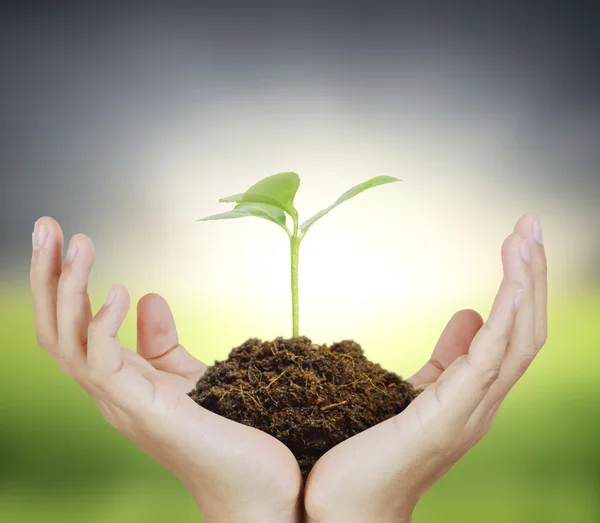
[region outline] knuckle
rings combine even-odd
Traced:
[[[462,354],[456,358],[451,366],[451,367],[460,365],[465,363],[464,362],[468,359],[468,354]],[[469,363],[471,362],[466,362]]]
[[[502,244],[501,250],[502,254],[507,254],[508,252],[511,248],[514,242],[515,233],[513,233],[506,237]]]
[[[66,268],[59,280],[59,292],[62,294],[71,295],[83,292],[86,290],[84,285],[83,288],[81,283],[75,276],[72,268]]]
[[[521,236],[518,232],[513,232],[505,239],[502,245],[501,250],[501,254],[504,259],[512,253],[516,249],[517,249],[523,238]]]
[[[548,268],[547,261],[544,249],[543,250],[543,246],[539,251],[539,255],[538,260],[535,267],[535,270],[544,280],[547,276],[548,272]]]
[[[482,362],[474,363],[468,356],[465,361],[473,370],[475,373],[478,381],[483,389],[487,389],[497,380],[500,374],[501,365],[495,362]]]
[[[495,331],[488,321],[485,321],[483,324],[482,328],[484,332],[487,335],[491,337],[495,336]]]
[[[535,353],[532,353],[530,348],[528,351],[524,353],[518,355],[515,366],[516,366],[517,370],[521,373],[525,372],[529,367],[533,361],[535,357]]]
[[[547,340],[547,330],[545,327],[538,333],[536,333],[535,340],[536,349],[539,350],[544,346]]]
[[[39,251],[33,253],[31,261],[30,272],[30,279],[32,283],[36,284],[40,284],[47,280],[47,270],[41,262],[40,253]]]
[[[54,337],[50,335],[46,332],[36,328],[36,340],[39,346],[45,349],[51,348],[55,343]]]
[[[58,351],[58,355],[60,359],[64,364],[68,364],[70,359],[69,354],[65,349],[63,345],[59,343]]]
[[[510,333],[503,329],[498,329],[493,326],[487,321],[483,325],[483,329],[494,343],[497,343],[502,345],[506,345],[509,341]]]
[[[495,364],[482,369],[479,374],[481,383],[484,388],[488,388],[498,379],[500,372],[500,366]]]
[[[488,416],[475,426],[472,433],[470,438],[473,442],[477,442],[484,438],[489,432],[491,428],[493,423],[493,418],[496,416]]]
[[[73,354],[66,350],[64,346],[59,343],[57,349],[56,357],[55,358],[59,366],[73,379],[82,387],[85,381],[83,376],[81,375],[82,369],[79,361]]]

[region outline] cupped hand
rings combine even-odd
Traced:
[[[205,522],[296,522],[301,516],[301,475],[295,458],[283,444],[265,433],[221,417],[200,407],[188,395],[207,368],[180,345],[172,314],[166,302],[159,295],[147,295],[138,302],[138,340],[137,353],[121,347],[117,333],[129,310],[129,295],[123,286],[113,286],[100,310],[93,317],[87,290],[89,276],[94,260],[94,248],[90,239],[82,234],[72,237],[64,264],[62,260],[63,236],[59,224],[50,218],[41,218],[36,224],[33,239],[31,281],[38,342],[68,375],[78,382],[93,399],[108,422],[180,479],[197,501]]]
[[[486,323],[475,311],[465,310],[454,315],[444,331],[428,363],[408,381],[423,391],[404,412],[343,442],[329,451],[317,462],[308,479],[305,491],[305,507],[308,523],[345,522],[409,522],[415,505],[425,492],[489,431],[504,398],[528,367],[545,342],[547,334],[547,294],[546,261],[539,218],[531,213],[520,219],[502,247],[503,279]]]

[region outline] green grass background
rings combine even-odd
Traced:
[[[414,523],[460,522],[465,523],[600,523],[600,288],[591,287],[551,298],[548,345],[507,399],[490,434],[427,493],[415,511]],[[8,523],[33,522],[103,522],[152,523],[200,521],[200,516],[193,500],[177,480],[105,423],[92,401],[54,365],[50,358],[35,344],[31,307],[26,286],[6,288],[0,296],[0,330],[2,337],[0,380],[0,521]],[[214,346],[202,353],[207,363],[225,356],[232,341],[254,335],[243,327],[220,337],[216,328],[227,323],[229,319],[195,315],[192,305],[186,305],[186,313],[178,312],[180,331],[189,339]],[[446,320],[433,314],[420,325],[407,323],[401,327],[407,340],[434,341]],[[134,347],[134,318],[131,314],[123,330],[122,343]],[[402,353],[394,361],[392,370],[403,370]]]

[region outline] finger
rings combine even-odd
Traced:
[[[115,285],[110,290],[104,304],[89,324],[88,333],[87,362],[91,372],[100,379],[117,373],[123,367],[123,357],[118,332],[129,310],[130,300],[128,292],[123,286]]]
[[[87,291],[89,276],[94,260],[94,246],[90,238],[82,234],[76,234],[71,240],[64,263],[63,270],[58,283],[58,293],[57,314],[59,353],[62,359],[72,366],[77,366],[85,361],[85,355],[88,325],[92,315],[89,297]]]
[[[137,321],[138,337],[137,352],[159,370],[184,377],[196,383],[207,369],[206,365],[194,357],[180,344],[173,316],[167,302],[160,296],[156,294],[148,294],[138,301],[138,317]]]
[[[474,338],[467,355],[459,359],[450,367],[447,378],[444,374],[434,389],[440,403],[457,421],[465,423],[498,377],[503,359],[515,324],[516,313],[522,298],[523,288],[522,275],[515,271],[515,260],[520,263],[520,245],[522,240],[518,234],[511,234],[503,244],[502,253],[504,269],[504,277],[488,318]]]
[[[536,300],[534,278],[531,263],[537,243],[533,237],[532,225],[537,216],[529,214],[520,219],[515,228],[520,234],[528,234],[521,244],[521,249],[523,257],[519,264],[524,276],[523,283],[524,290],[521,305],[515,322],[515,326],[509,342],[509,346],[498,379],[490,389],[484,400],[478,409],[477,417],[490,409],[499,407],[500,402],[525,372],[537,354],[539,349],[536,345]]]
[[[415,387],[421,389],[438,380],[442,373],[460,356],[466,354],[474,337],[483,324],[483,319],[475,310],[461,310],[453,315],[441,335],[428,362],[415,374],[407,380]]]
[[[43,217],[36,222],[32,236],[32,244],[33,250],[30,273],[30,280],[36,328],[36,333],[38,344],[56,358],[57,354],[57,292],[58,282],[62,269],[63,233],[58,223],[50,217]]]
[[[545,249],[543,243],[541,222],[539,216],[532,222],[532,235],[534,240],[532,250],[531,262],[534,282],[535,306],[536,311],[535,326],[535,343],[538,350],[545,344],[547,337],[547,263]]]
[[[542,230],[540,218],[534,213],[528,213],[519,220],[515,227],[515,231],[525,238],[529,239],[531,258],[531,270],[533,279],[535,312],[535,344],[538,350],[544,345],[547,335],[547,264],[545,250],[543,245]]]

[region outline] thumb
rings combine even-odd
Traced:
[[[137,334],[138,332],[137,352],[157,369],[172,374],[178,375],[196,382],[204,373],[207,366],[193,356],[180,344],[173,316],[167,302],[159,294],[147,294],[138,301]]]
[[[408,380],[415,388],[423,389],[430,384],[436,382],[442,373],[460,356],[468,353],[469,347],[473,339],[483,324],[483,318],[475,310],[465,309],[454,314],[443,331],[429,360],[421,369]]]

